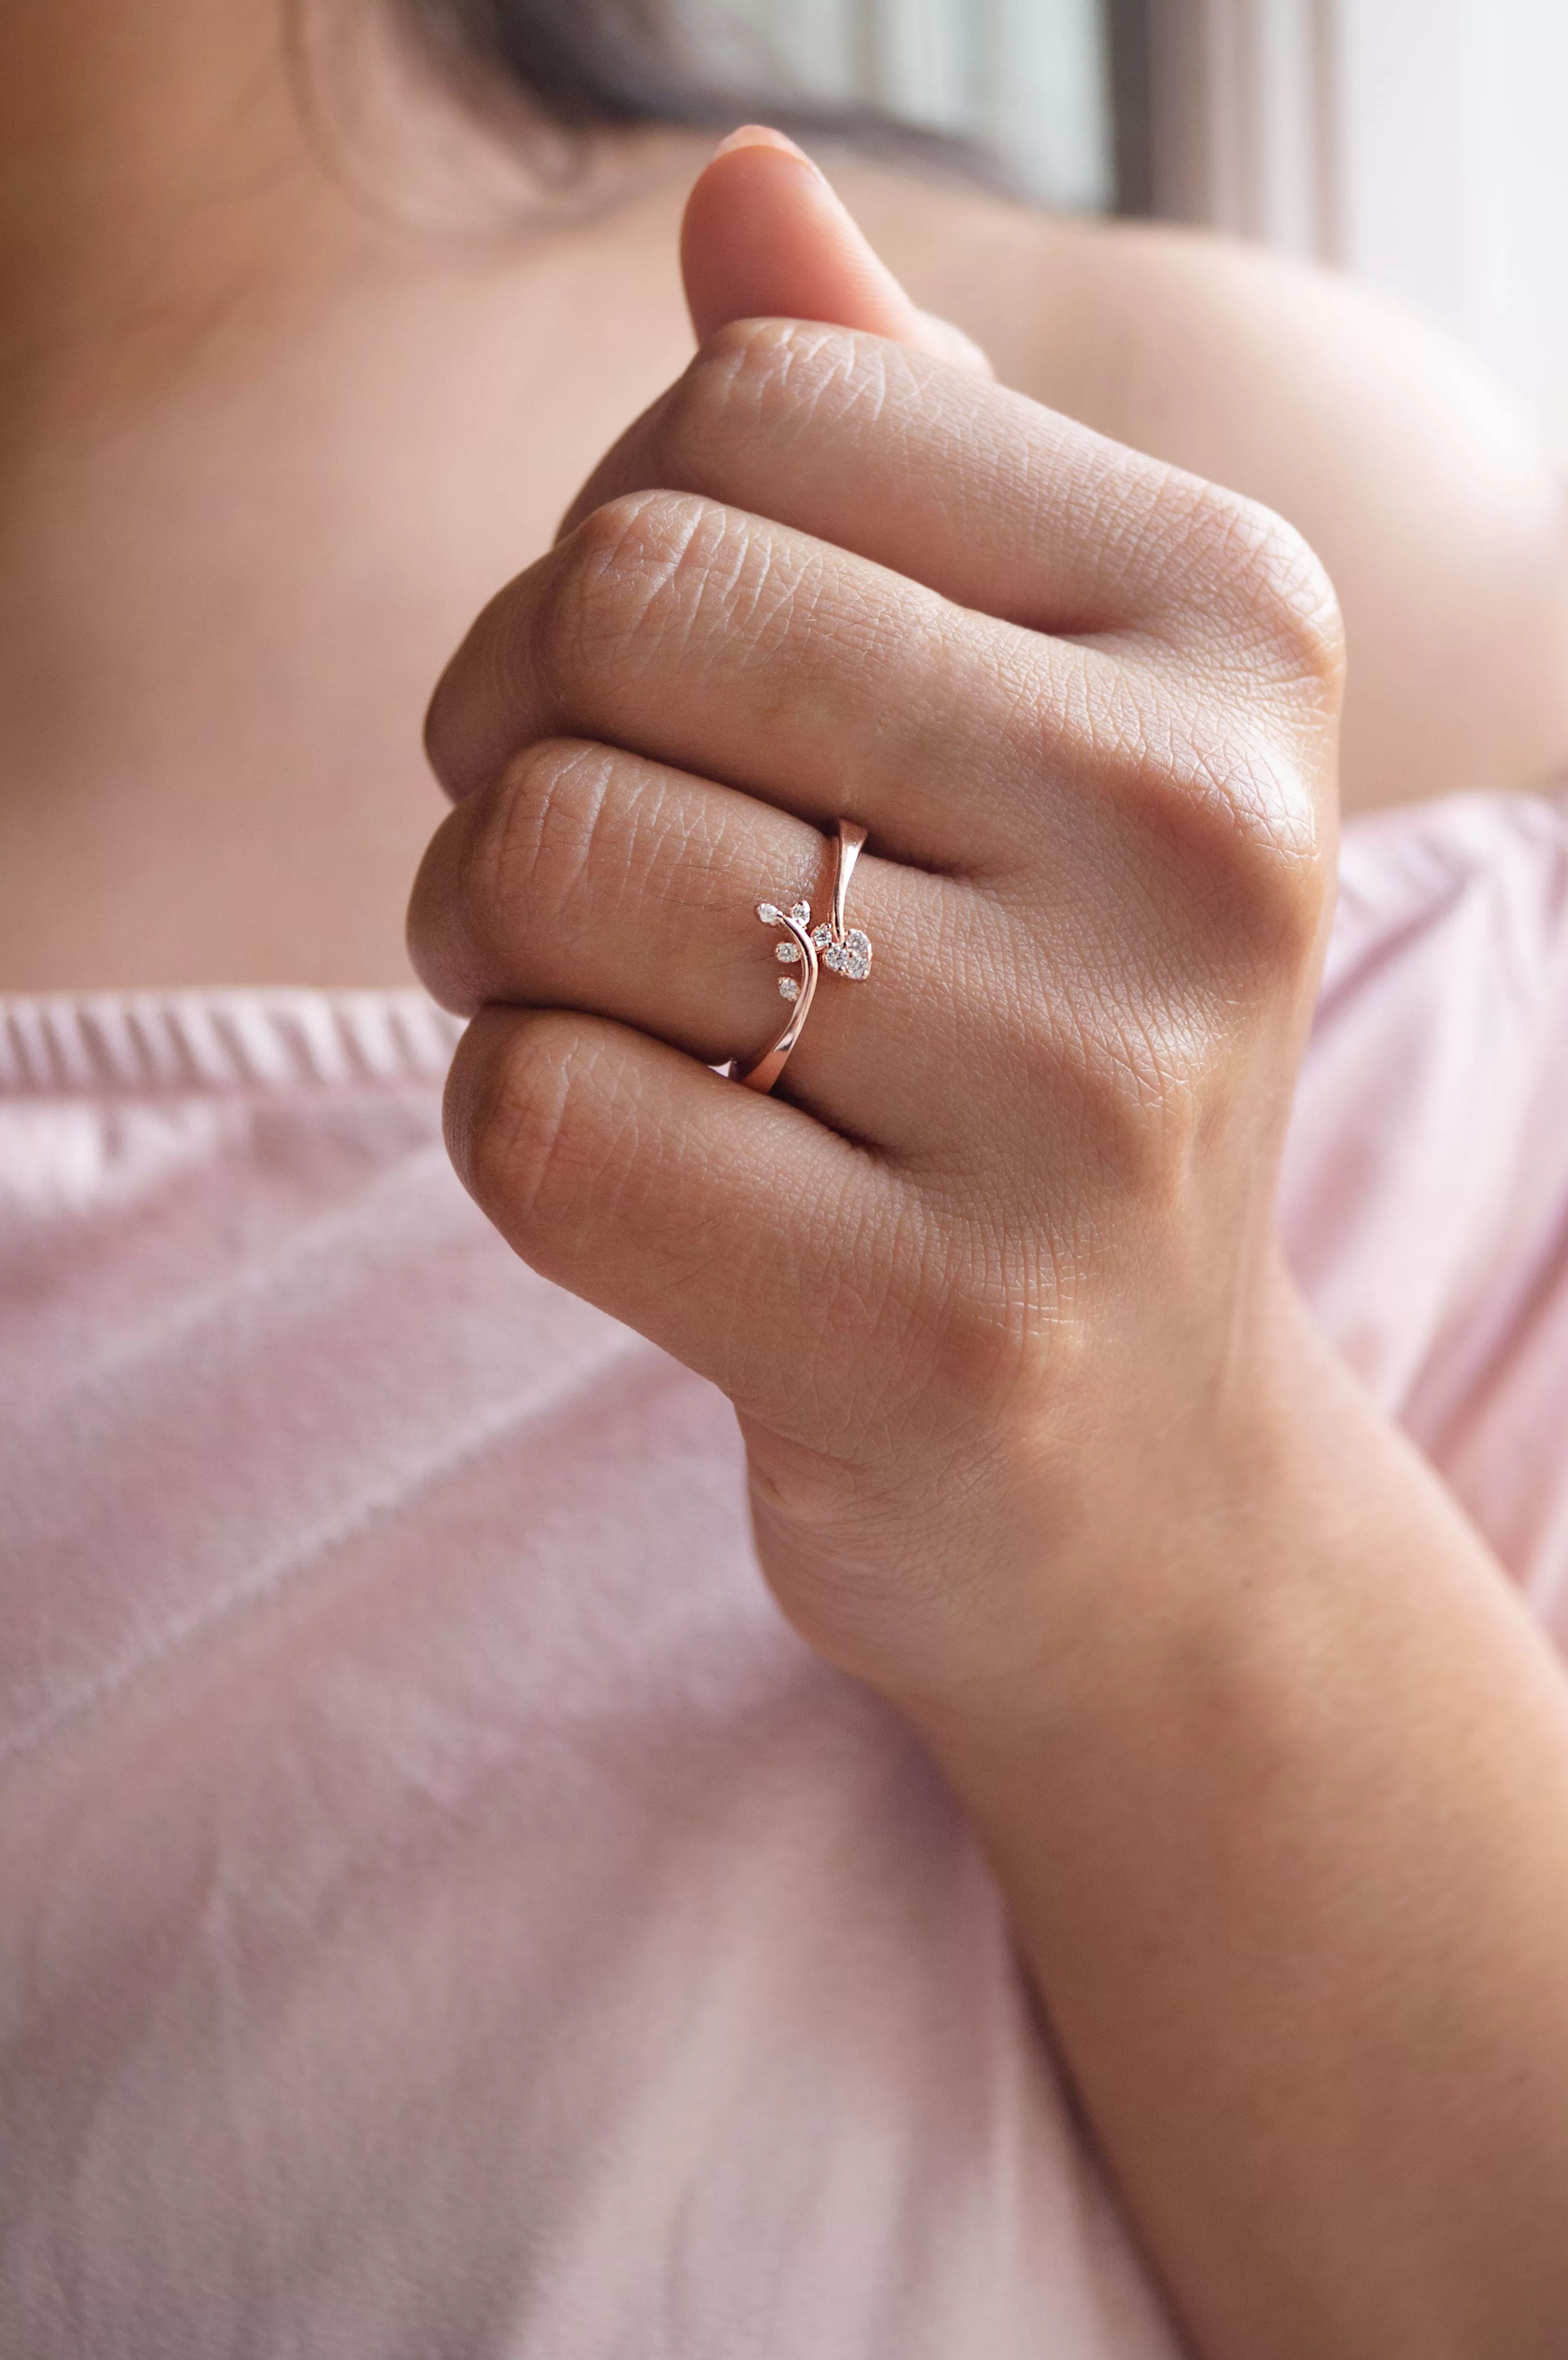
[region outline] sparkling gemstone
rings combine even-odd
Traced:
[[[802,955],[798,945],[794,941],[786,941],[776,945],[776,958],[782,963],[789,964],[798,962]]]
[[[844,944],[829,942],[822,954],[824,963],[830,969],[853,980],[865,980],[870,970],[872,949],[868,937],[859,929],[848,930]]]
[[[790,914],[796,923],[803,929],[809,927],[811,921],[811,909],[809,901],[800,901],[794,905]]]
[[[779,995],[789,1001],[794,1001],[799,998],[800,987],[797,981],[791,978],[781,978],[779,983]]]
[[[758,905],[757,913],[760,921],[768,924],[779,924],[783,923],[782,913],[773,903],[766,901]]]
[[[817,926],[812,934],[812,941],[820,951],[826,951],[833,939],[831,927],[824,923]]]

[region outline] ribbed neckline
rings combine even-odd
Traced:
[[[189,1093],[378,1085],[441,1078],[463,1025],[416,989],[212,989],[0,996],[0,1093],[15,1096]]]

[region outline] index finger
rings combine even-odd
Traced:
[[[923,351],[849,330],[779,319],[736,322],[708,339],[681,379],[631,427],[591,476],[561,524],[564,534],[609,499],[648,489],[693,492],[825,540],[926,585],[955,603],[1037,631],[1078,636],[1132,631],[1190,645],[1248,627],[1271,586],[1300,603],[1303,544],[1268,511]]]

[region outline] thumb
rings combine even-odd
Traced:
[[[818,167],[781,133],[750,125],[725,138],[691,191],[683,224],[680,251],[687,299],[699,342],[736,318],[772,317],[811,320],[858,330],[911,345],[988,376],[991,366],[978,347],[958,329],[919,310],[872,247]]]

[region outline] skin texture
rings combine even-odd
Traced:
[[[1328,577],[1278,517],[1001,389],[897,305],[801,160],[768,141],[720,156],[696,194],[685,248],[702,350],[589,479],[554,550],[489,604],[443,678],[428,720],[431,760],[457,803],[428,853],[410,912],[416,963],[448,1005],[474,1012],[448,1089],[449,1143],[467,1185],[526,1260],[662,1343],[731,1394],[746,1437],[758,1552],[780,1606],[815,1647],[891,1699],[925,1733],[992,1858],[1054,2034],[1195,2350],[1212,2360],[1547,2360],[1567,2306],[1568,1688],[1478,1539],[1318,1340],[1271,1248],[1269,1196],[1331,902],[1342,635]],[[877,948],[866,986],[828,978],[779,1098],[757,1099],[707,1065],[767,1037],[780,1004],[757,898],[825,900],[824,829],[845,809],[872,831],[851,907]],[[875,331],[771,317],[770,259],[784,253],[793,300],[820,255],[819,316],[866,291]]]
[[[376,41],[380,10],[305,9],[332,40],[291,69],[279,43],[280,0],[27,0],[0,12],[0,988],[407,980],[401,928],[409,880],[441,807],[418,744],[430,683],[480,604],[549,544],[561,512],[600,453],[686,364],[692,344],[675,258],[682,204],[708,143],[664,134],[605,144],[567,201],[469,127]],[[1508,403],[1439,338],[1350,285],[1181,232],[1059,220],[838,156],[833,173],[920,308],[951,316],[988,349],[1001,380],[1130,444],[1263,500],[1303,530],[1335,582],[1351,650],[1343,776],[1347,801],[1547,781],[1568,759],[1567,573],[1558,487]]]

